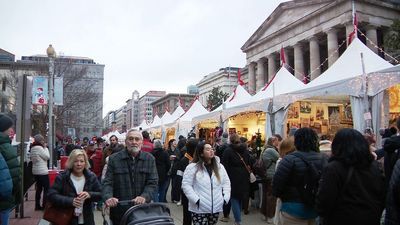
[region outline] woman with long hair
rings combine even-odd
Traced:
[[[192,214],[192,220],[194,225],[201,224],[206,224],[211,225],[216,224],[218,220],[219,212],[222,212],[222,206],[229,201],[231,188],[229,178],[223,165],[219,161],[219,160],[214,154],[214,150],[210,144],[201,143],[197,145],[193,160],[187,167],[185,170],[182,183],[182,188],[189,201],[189,210]]]
[[[95,174],[89,170],[89,163],[88,158],[84,150],[80,149],[75,149],[70,153],[67,163],[67,169],[63,172],[62,172],[57,176],[53,185],[48,192],[48,201],[59,207],[75,207],[75,215],[71,224],[77,224],[94,225],[95,223],[92,207],[92,203],[101,200],[101,186]]]
[[[361,133],[353,129],[346,128],[339,131],[335,136],[332,143],[332,155],[327,166],[322,175],[318,192],[316,209],[323,220],[323,225],[338,224],[365,224],[376,225],[380,224],[380,220],[385,202],[385,191],[384,178],[374,158],[369,149],[368,143]]]

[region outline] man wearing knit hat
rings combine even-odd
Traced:
[[[0,153],[5,160],[9,170],[13,183],[13,189],[12,196],[7,199],[0,199],[0,219],[2,223],[8,225],[9,223],[9,215],[12,209],[15,205],[19,203],[20,183],[20,177],[21,171],[19,165],[19,161],[17,157],[17,153],[15,149],[11,145],[11,140],[9,136],[11,129],[13,125],[13,120],[8,116],[0,112]]]

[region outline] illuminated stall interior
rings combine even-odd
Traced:
[[[215,139],[215,128],[218,126],[220,126],[220,124],[218,121],[212,120],[205,120],[207,121],[203,121],[196,126],[196,137],[203,139],[208,143],[209,143],[213,144]]]
[[[168,148],[168,144],[169,140],[174,139],[175,137],[175,127],[169,127],[171,128],[166,128],[166,135],[165,144]]]
[[[334,96],[328,97],[324,96],[323,98],[314,98],[296,102],[291,105],[288,110],[286,131],[294,127],[298,128],[307,127],[313,128],[318,134],[328,134],[333,136],[340,128],[352,128],[353,126],[352,111],[349,97],[343,96]]]
[[[400,84],[396,84],[396,85],[391,87],[388,89],[389,97],[389,118],[390,124],[394,124],[396,119],[396,118],[400,117]]]
[[[265,122],[266,116],[265,112],[245,112],[247,113],[243,113],[232,116],[227,120],[228,122],[227,128],[230,134],[232,133],[236,133],[240,136],[244,137],[250,140],[257,135],[257,133],[261,134],[261,139],[265,141],[265,128],[266,124]]]

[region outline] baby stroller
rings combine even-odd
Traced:
[[[161,225],[174,225],[173,219],[170,215],[170,210],[165,204],[161,203],[149,203],[147,204],[135,205],[131,207],[126,211],[121,220],[120,225],[150,225],[154,224]],[[105,214],[103,210],[104,225],[107,225],[106,221],[104,217]],[[121,201],[120,203],[124,204],[126,201]]]

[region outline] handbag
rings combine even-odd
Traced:
[[[74,209],[73,207],[57,207],[50,202],[47,202],[45,208],[44,214],[43,215],[43,219],[44,219],[48,221],[55,225],[68,225],[70,224],[73,217]]]
[[[249,175],[249,179],[250,183],[254,183],[256,181],[256,177],[253,172],[252,172],[250,168],[244,161],[242,157],[239,153],[236,152],[244,166],[245,166],[246,170],[248,171],[250,176]]]

